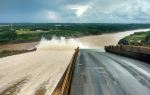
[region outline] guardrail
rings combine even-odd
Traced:
[[[79,50],[79,46],[75,51],[75,52],[71,61],[68,67],[60,81],[52,94],[53,95],[69,95],[70,88],[71,84],[72,77],[74,69],[74,68],[78,54]]]
[[[105,46],[105,51],[108,52],[121,55],[133,58],[139,60],[147,62],[150,62],[150,48],[146,47],[138,46],[122,45],[123,46],[116,45],[118,46]]]

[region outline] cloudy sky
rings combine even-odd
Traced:
[[[0,22],[50,22],[69,23],[150,23],[150,0],[0,0]]]

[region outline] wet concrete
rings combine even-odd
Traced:
[[[80,51],[75,68],[74,75],[73,73],[73,78],[70,93],[70,95],[150,95],[150,65],[149,65],[146,63],[132,59],[116,55],[108,53],[102,52],[97,51],[99,50],[80,50]]]

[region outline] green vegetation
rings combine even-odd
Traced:
[[[61,24],[57,23],[20,23],[10,24],[4,23],[6,24],[0,24],[0,44],[13,43],[27,42],[38,41],[42,38],[40,37],[44,37],[50,40],[53,35],[57,36],[72,37],[78,37],[88,35],[99,35],[103,33],[118,32],[122,31],[135,29],[142,28],[149,28],[150,26],[150,24],[87,24],[89,23],[83,24],[79,24],[65,23]]]
[[[131,35],[127,36],[120,41],[121,42],[122,40],[122,43],[124,39],[125,40],[127,41],[129,45],[133,45],[140,46],[141,45],[146,46],[150,46],[150,31],[148,32],[138,32]]]

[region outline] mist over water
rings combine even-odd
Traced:
[[[78,47],[81,49],[89,48],[89,46],[85,44],[84,44],[78,40],[76,39],[72,39],[74,38],[67,39],[64,37],[59,37],[53,36],[51,40],[47,40],[47,39],[43,37],[39,43],[36,47],[37,47],[37,50],[61,50],[65,49],[63,50],[68,49],[74,49]]]
[[[53,36],[51,40],[49,40],[43,37],[37,46],[36,45],[37,50],[70,50],[74,49],[78,47],[81,49],[98,49],[102,51],[104,51],[104,46],[107,45],[117,45],[118,41],[124,37],[134,33],[136,32],[149,31],[150,29],[136,29],[138,30],[133,30],[121,32],[105,34],[94,36],[90,36],[78,38],[72,38],[66,39],[65,37],[61,37]]]

